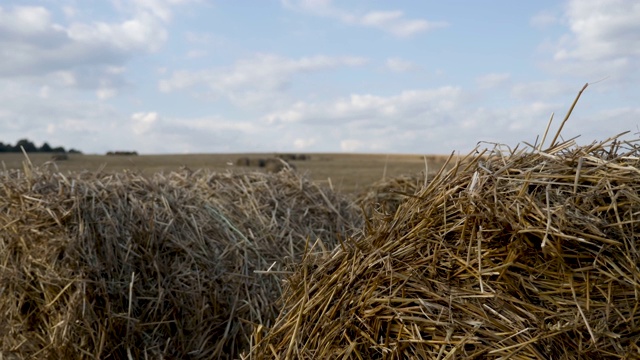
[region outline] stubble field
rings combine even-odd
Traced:
[[[297,171],[317,183],[330,186],[336,191],[352,194],[361,192],[377,181],[408,174],[416,174],[427,170],[429,174],[434,174],[444,165],[448,157],[444,155],[350,154],[322,153],[318,154],[308,154],[309,160],[291,161]],[[200,154],[178,155],[121,155],[115,156],[70,154],[68,160],[54,162],[60,172],[101,171],[110,173],[126,170],[148,175],[160,172],[167,173],[186,167],[191,170],[204,169],[218,171],[243,171],[262,170],[257,167],[243,167],[235,165],[238,158],[247,157],[253,159],[274,157],[275,154]],[[26,158],[22,153],[0,153],[0,162],[5,169],[21,169]],[[51,161],[51,154],[35,153],[28,156],[33,165],[38,166]]]

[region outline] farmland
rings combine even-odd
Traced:
[[[414,174],[425,171],[425,158],[430,175],[438,171],[446,161],[447,155],[403,155],[322,153],[310,155],[308,160],[292,162],[300,173],[319,184],[330,185],[336,192],[355,193],[363,191],[373,183],[384,178],[391,178],[406,174]],[[70,154],[68,160],[60,161],[55,164],[61,172],[98,171],[109,172],[132,171],[145,175],[161,172],[166,173],[186,167],[191,170],[204,169],[218,171],[234,170],[239,171],[256,170],[260,168],[239,167],[234,164],[239,157],[260,158],[271,157],[275,154],[209,154],[163,155],[114,156]],[[21,169],[26,158],[20,153],[1,153],[0,160],[7,169]],[[29,154],[30,161],[37,167],[51,160],[51,154]]]

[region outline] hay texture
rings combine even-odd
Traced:
[[[35,169],[27,166],[24,171],[0,171],[0,359],[189,359],[238,358],[249,349],[251,337],[256,326],[270,327],[280,310],[276,301],[281,293],[281,279],[290,264],[298,260],[308,244],[319,241],[328,248],[337,243],[337,234],[348,232],[360,221],[359,211],[348,201],[287,170],[276,174],[183,172],[146,178],[132,173],[66,175],[45,169]]]
[[[355,203],[361,207],[366,217],[370,219],[381,217],[383,218],[394,214],[398,207],[410,197],[415,196],[415,194],[427,184],[427,179],[423,173],[406,174],[391,178],[378,181],[373,184],[356,196]]]
[[[555,144],[545,150],[539,145],[522,150],[495,149],[466,158],[467,164],[439,174],[414,197],[401,204],[393,217],[368,231],[350,245],[337,249],[327,262],[306,261],[289,282],[285,295],[285,309],[274,327],[256,351],[265,358],[292,359],[346,358],[351,359],[485,359],[628,359],[640,357],[640,149],[636,144],[610,139],[601,143],[580,147],[569,141]]]

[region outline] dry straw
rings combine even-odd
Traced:
[[[0,171],[0,359],[192,359],[237,358],[249,348],[255,326],[269,327],[278,314],[281,279],[287,272],[287,266],[299,259],[309,244],[319,240],[324,247],[331,247],[337,243],[337,234],[348,233],[360,220],[359,212],[345,199],[287,170],[277,174],[183,172],[146,178],[132,173],[64,175],[54,171],[26,166],[24,171]]]
[[[586,146],[577,146],[573,140],[559,142],[557,135],[546,149],[542,143],[518,150],[501,147],[470,155],[447,172],[440,173],[413,197],[407,198],[388,221],[382,222],[351,244],[338,248],[326,262],[307,260],[290,280],[284,295],[285,307],[275,326],[255,350],[256,357],[283,359],[396,359],[407,358],[434,359],[616,359],[640,358],[640,325],[640,147],[634,142],[622,141],[619,136]]]
[[[388,179],[383,179],[373,184],[356,196],[355,203],[362,208],[366,218],[370,220],[380,218],[384,218],[395,213],[400,204],[406,201],[407,197],[413,197],[426,183],[426,179],[424,173],[406,174],[396,177]]]

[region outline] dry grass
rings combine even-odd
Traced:
[[[429,179],[422,173],[402,175],[394,178],[381,180],[373,184],[367,189],[356,196],[355,203],[362,208],[364,214],[368,221],[383,220],[391,216],[396,212],[397,208],[409,198],[415,196],[418,191],[427,185]]]
[[[0,172],[0,332],[0,358],[35,359],[145,359],[192,359],[235,358],[248,349],[252,332],[257,325],[270,326],[279,312],[280,283],[289,265],[297,261],[311,241],[329,248],[336,244],[338,234],[349,233],[361,219],[351,203],[330,190],[321,188],[291,172],[275,174],[251,173],[238,174],[183,171],[146,177],[127,172],[114,174],[90,173],[67,175],[47,169],[26,167],[24,171],[10,170]]]

